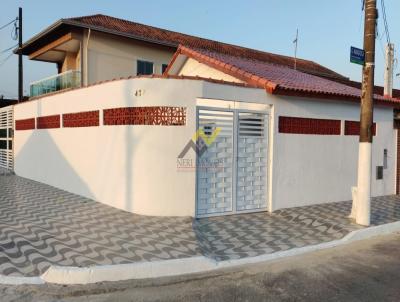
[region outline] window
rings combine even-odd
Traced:
[[[148,75],[153,74],[153,62],[138,60],[137,61],[137,75]]]
[[[168,66],[168,64],[162,64],[161,73],[163,74]]]

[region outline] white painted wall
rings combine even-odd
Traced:
[[[162,64],[168,64],[174,54],[174,50],[163,47],[158,47],[130,39],[109,35],[95,31],[91,31],[88,43],[87,41],[88,33],[84,36],[84,47],[88,47],[88,83],[91,84],[101,81],[130,76],[136,76],[137,70],[137,60],[144,60],[154,62],[154,74],[161,74]]]
[[[204,97],[210,98],[272,104],[272,142],[270,176],[272,181],[270,191],[270,210],[330,202],[351,200],[351,186],[357,186],[358,136],[303,135],[278,133],[278,124],[279,116],[285,116],[359,121],[359,104],[349,102],[273,96],[260,89],[246,88],[252,93],[246,93],[246,89],[238,87],[233,87],[228,91],[221,91],[216,85],[209,84],[205,85]],[[396,152],[396,133],[393,127],[393,109],[389,107],[375,106],[374,120],[377,124],[377,135],[373,138],[372,185],[372,195],[377,196],[391,194],[395,194]],[[384,170],[384,180],[376,180],[376,165],[383,165],[383,149],[388,149],[388,169]],[[344,123],[341,130],[344,131]]]
[[[200,81],[190,81],[151,79],[133,79],[112,82],[59,94],[20,104],[15,107],[15,120],[19,119],[63,113],[133,106],[180,106],[187,107],[187,126],[107,126],[80,128],[68,128],[28,131],[15,131],[15,171],[17,175],[32,179],[75,193],[88,197],[121,209],[147,215],[195,215],[195,173],[178,172],[176,167],[177,157],[195,131],[195,96],[201,95],[202,85]],[[145,92],[140,98],[133,95],[138,88]]]
[[[193,76],[197,76],[232,82],[241,83],[245,83],[238,79],[227,74],[210,67],[195,60],[191,58],[187,58],[182,67],[179,71],[177,75]]]
[[[274,208],[281,208],[325,202],[329,202],[345,200],[351,200],[351,193],[350,186],[357,186],[358,136],[336,136],[281,134],[276,134],[274,149],[274,188],[276,204]],[[377,196],[395,193],[396,143],[395,131],[393,127],[393,113],[392,108],[375,106],[374,120],[377,124],[377,135],[373,138],[372,183],[372,195]],[[359,105],[348,103],[336,103],[327,101],[313,102],[292,98],[279,98],[280,106],[276,106],[276,116],[280,115],[317,118],[324,118],[359,121]],[[383,154],[385,147],[388,151],[388,169],[384,170],[384,180],[376,180],[376,165],[383,165]],[[278,119],[276,119],[274,128],[278,127]]]
[[[210,98],[248,102],[259,102],[273,105],[272,110],[271,144],[270,191],[270,211],[278,209],[329,202],[352,200],[351,187],[357,185],[358,136],[303,135],[278,133],[278,123],[280,115],[285,116],[347,120],[359,121],[359,104],[341,101],[334,101],[288,97],[282,97],[266,94],[264,90],[247,88],[233,87],[228,90],[221,90],[217,85],[205,84],[204,98]],[[372,154],[372,195],[377,196],[395,193],[396,154],[396,133],[393,127],[393,109],[389,107],[375,106],[374,120],[377,124],[377,134],[374,138]],[[383,149],[388,149],[388,169],[384,170],[384,180],[376,180],[376,166],[383,164]],[[213,68],[197,66],[197,70],[209,71],[209,73],[202,73],[202,77],[220,79],[220,75],[214,76]],[[192,70],[190,62],[186,61],[181,69],[180,74],[185,74],[182,70]],[[196,75],[196,71],[189,74]],[[344,123],[341,130],[344,131]]]
[[[357,120],[359,116],[359,104],[268,95],[264,90],[219,84],[192,80],[150,79],[143,78],[111,82],[47,97],[15,106],[15,120],[53,114],[132,106],[187,106],[187,125],[182,127],[172,126],[106,126],[83,128],[68,128],[15,132],[15,171],[18,175],[46,183],[102,202],[125,210],[148,215],[195,215],[195,171],[181,172],[176,169],[177,156],[195,132],[195,105],[198,99],[212,99],[267,104],[271,104],[271,146],[270,189],[271,211],[281,208],[347,200],[351,200],[351,187],[356,184],[358,136],[295,135],[278,133],[278,119],[280,115],[298,117]],[[384,179],[372,181],[373,196],[393,194],[395,190],[395,132],[392,125],[392,108],[376,106],[374,117],[377,127],[377,134],[374,138],[373,151],[373,171],[375,176],[375,165],[382,165],[384,148],[388,149],[388,168],[384,172]],[[144,90],[144,95],[140,97],[133,95],[137,89]],[[196,159],[192,151],[188,158]]]

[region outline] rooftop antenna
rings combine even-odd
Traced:
[[[298,39],[298,28],[296,31],[296,37],[294,41],[292,42],[295,44],[294,57],[294,68],[296,71],[297,67],[297,55]]]

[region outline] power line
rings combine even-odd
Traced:
[[[16,19],[14,23],[14,26],[11,32],[11,37],[13,40],[17,40],[18,38],[18,33],[17,20],[19,19]]]
[[[8,48],[1,51],[0,53],[5,53],[10,50],[11,50],[19,45],[18,44],[18,43]]]
[[[17,20],[17,18],[16,18],[12,20],[6,24],[0,27],[0,31],[1,30],[5,28]]]
[[[6,57],[3,61],[0,62],[0,67],[1,67],[10,59],[13,54],[12,52],[10,55]]]
[[[384,0],[381,0],[381,4],[383,19],[385,31],[387,42],[389,45],[390,43],[390,37],[388,24],[387,19],[386,13],[386,9]]]
[[[380,48],[382,52],[383,60],[385,60],[386,56],[382,41],[382,40],[384,36],[384,32],[380,33],[380,31],[378,27],[378,26],[377,24],[376,31],[377,39],[379,42]]]

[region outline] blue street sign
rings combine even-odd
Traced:
[[[353,47],[351,47],[350,52],[350,62],[357,64],[364,65],[365,61],[365,51],[362,49],[357,48]]]

